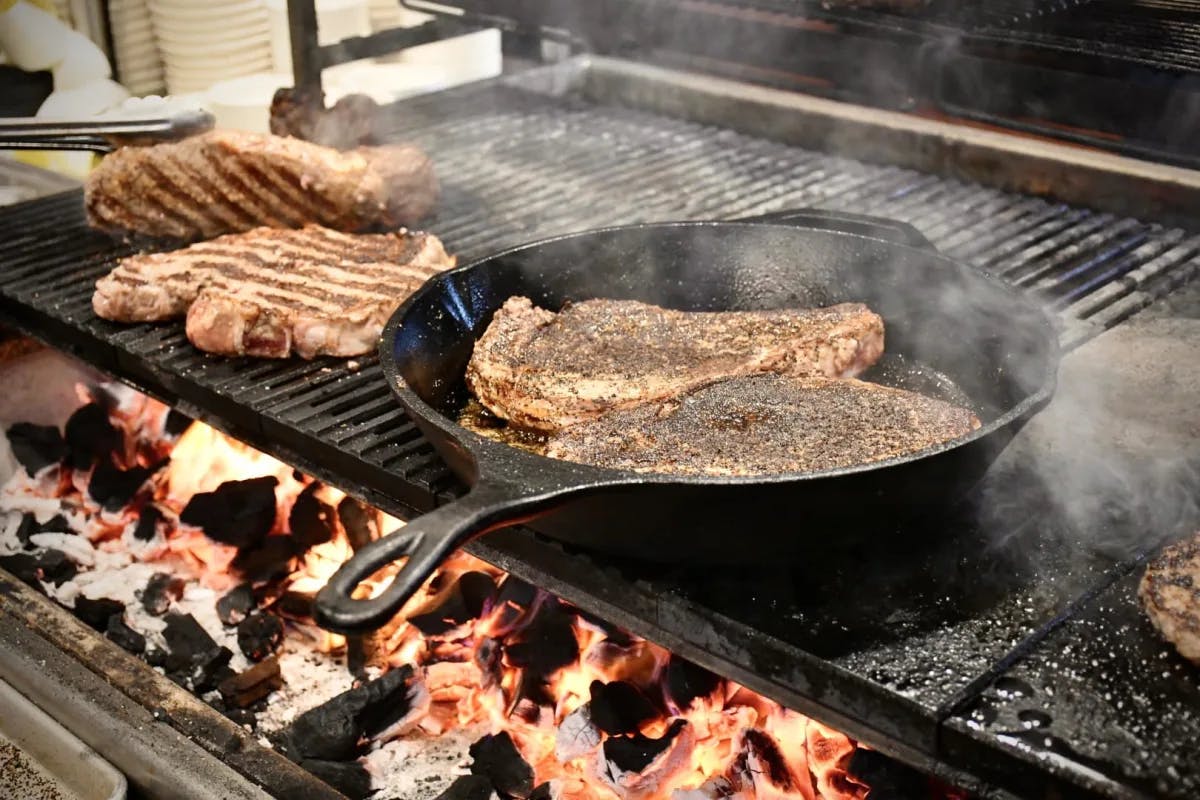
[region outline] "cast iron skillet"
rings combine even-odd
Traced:
[[[782,220],[635,225],[575,234],[525,245],[435,277],[415,293],[392,317],[380,342],[383,370],[401,402],[450,467],[471,487],[470,492],[362,549],[334,575],[315,602],[316,619],[328,629],[350,632],[378,627],[392,617],[448,554],[474,536],[521,522],[563,542],[612,553],[673,562],[762,562],[817,553],[834,545],[892,535],[895,521],[960,499],[1024,422],[1047,402],[1054,390],[1058,360],[1057,336],[1046,314],[1027,296],[988,276],[939,255],[909,226],[825,213],[794,212]],[[549,459],[472,434],[454,421],[467,397],[463,376],[475,342],[499,306],[512,295],[525,295],[544,308],[557,309],[567,300],[628,297],[682,310],[727,310],[817,306],[846,301],[864,301],[886,320],[886,357],[868,378],[968,403],[984,425],[967,437],[904,458],[817,473],[715,478],[632,473]],[[351,599],[356,585],[379,568],[406,555],[410,560],[378,598]]]

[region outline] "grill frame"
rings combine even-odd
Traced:
[[[951,255],[1045,290],[1052,274],[1122,274],[1060,309],[1065,345],[1073,348],[1200,270],[1200,239],[1186,231],[965,183],[960,178],[986,173],[1014,186],[1031,179],[1025,171],[1049,159],[1045,150],[1008,159],[1007,171],[971,160],[995,151],[992,139],[977,140],[978,148],[926,131],[925,147],[907,159],[940,166],[951,178],[849,160],[845,152],[864,147],[872,131],[894,136],[876,155],[885,160],[922,132],[867,119],[831,155],[677,118],[682,110],[710,125],[719,112],[727,124],[753,106],[748,127],[782,129],[778,113],[792,109],[791,124],[819,118],[820,109],[756,90],[738,94],[733,106],[720,111],[731,90],[725,84],[598,60],[587,59],[412,101],[400,107],[395,132],[428,145],[448,181],[441,219],[429,225],[466,259],[539,235],[615,222],[766,212],[814,198],[825,208],[887,214],[915,224]],[[210,358],[191,349],[178,326],[120,326],[95,319],[90,310],[91,283],[116,256],[133,252],[141,243],[119,244],[84,230],[77,192],[22,205],[0,220],[0,310],[24,330],[169,404],[399,517],[411,517],[456,494],[460,488],[419,433],[394,405],[371,356],[354,372],[332,360],[279,363]],[[1077,598],[1106,589],[1130,566],[1104,561],[1081,569],[1050,553],[1067,575],[1030,620],[1010,621],[1013,630],[959,667],[963,673],[944,688],[905,695],[894,675],[791,642],[677,592],[666,593],[632,566],[602,562],[544,541],[523,528],[496,532],[470,546],[470,551],[543,588],[899,758],[960,785],[988,789],[970,776],[971,763],[948,764],[939,739],[949,715],[1060,625],[1059,614]],[[1200,195],[1183,172],[1092,166],[1092,177],[1114,193],[1171,174],[1169,200],[1183,210]],[[550,182],[555,191],[535,193],[526,205],[502,204]],[[823,130],[851,131],[845,118],[826,119]],[[557,163],[542,156],[549,140],[564,151]],[[60,297],[45,290],[54,280],[68,285]],[[945,151],[958,151],[962,163],[946,163]],[[1052,778],[1072,786],[1072,774]]]

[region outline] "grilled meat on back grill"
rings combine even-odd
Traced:
[[[186,316],[187,336],[200,349],[220,354],[286,357],[293,351],[307,359],[320,355],[352,356],[372,351],[390,313],[429,277],[455,264],[436,237],[424,233],[346,234],[312,225],[296,230],[264,227],[195,244],[173,252],[138,255],[123,259],[111,273],[97,282],[92,304],[99,317],[122,322],[157,321]]]
[[[1200,665],[1200,531],[1190,538],[1167,547],[1148,567],[1139,585],[1138,596],[1151,622],[1164,638],[1171,642],[1182,656]]]
[[[527,297],[512,297],[500,308],[476,346],[467,370],[467,385],[486,408],[511,423],[529,430],[550,432],[594,418],[605,412],[669,398],[719,379],[768,372],[798,376],[852,377],[874,363],[883,352],[883,320],[863,304],[849,303],[818,309],[723,312],[682,312],[635,301],[598,299],[569,304],[557,313],[535,307]]]
[[[966,434],[979,427],[980,421],[971,411],[921,394],[853,379],[756,375],[724,380],[693,389],[673,399],[608,413],[597,419],[567,428],[549,439],[546,456],[610,468],[646,472],[712,476],[736,476],[802,473],[865,464],[908,455]]]
[[[89,223],[99,229],[191,240],[266,226],[292,229],[313,222],[338,230],[355,231],[375,227],[394,228],[415,223],[432,209],[439,193],[431,161],[418,147],[401,144],[342,152],[297,139],[263,134],[216,130],[175,142],[142,147],[124,147],[107,156],[85,181],[85,202]]]

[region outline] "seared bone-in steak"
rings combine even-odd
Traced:
[[[1148,566],[1139,586],[1138,596],[1151,622],[1164,638],[1171,642],[1182,656],[1200,666],[1200,531],[1187,539],[1169,546]]]
[[[85,203],[90,224],[100,229],[190,240],[267,226],[292,229],[311,222],[340,230],[353,231],[379,226],[390,228],[414,224],[432,209],[439,193],[431,161],[419,148],[407,144],[340,151],[292,138],[244,132],[217,130],[175,142],[142,147],[124,147],[107,156],[88,177],[85,186]]]
[[[546,455],[561,459],[632,471],[716,476],[800,473],[864,464],[907,455],[964,435],[979,427],[979,421],[970,410],[916,393],[853,379],[756,375],[715,382],[666,401],[613,412],[561,431],[549,440]]]
[[[853,302],[819,309],[723,312],[682,312],[634,301],[598,299],[569,304],[557,314],[534,306],[527,297],[512,297],[500,308],[476,346],[465,376],[470,389],[485,407],[510,423],[533,431],[552,432],[613,410],[669,398],[722,378],[769,372],[791,375],[854,376],[874,363],[883,352],[883,320],[864,305]]]
[[[430,276],[455,265],[437,238],[425,233],[346,234],[312,225],[297,230],[265,228],[223,236],[172,252],[138,255],[123,259],[111,273],[97,282],[92,304],[99,317],[122,322],[149,322],[187,316],[186,333],[196,347],[219,354],[286,357],[293,351],[307,359],[320,355],[352,356],[372,351],[390,313]]]

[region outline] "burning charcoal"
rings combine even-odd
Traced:
[[[469,621],[480,617],[488,600],[495,594],[496,587],[491,575],[475,571],[462,574],[451,586],[434,598],[435,607],[422,609],[408,617],[408,621],[427,637],[439,636]]]
[[[245,480],[223,482],[215,491],[195,494],[179,516],[182,523],[203,529],[209,539],[241,548],[250,548],[260,545],[274,526],[276,514],[275,488],[278,482],[273,475]]]
[[[758,795],[786,794],[790,792],[799,792],[802,780],[807,780],[809,776],[798,776],[791,768],[778,743],[771,735],[756,729],[745,730],[743,736],[747,770],[751,776]]]
[[[366,506],[350,496],[346,496],[339,504],[337,509],[338,515],[351,547],[356,551],[367,545],[378,536],[378,530],[370,512]]]
[[[354,758],[364,737],[383,730],[405,716],[412,707],[414,697],[421,689],[410,666],[390,671],[377,679],[344,692],[325,703],[300,715],[283,734],[285,749],[295,760],[313,759],[343,761]]]
[[[65,438],[68,451],[68,462],[74,469],[85,470],[102,457],[106,457],[123,447],[124,441],[122,432],[111,421],[107,410],[101,404],[93,402],[81,407],[70,417],[65,427]]]
[[[471,770],[473,774],[485,776],[498,791],[509,797],[525,800],[532,792],[534,784],[534,774],[532,768],[521,756],[507,731],[499,734],[485,736],[470,746],[469,752],[472,758]]]
[[[289,514],[288,524],[298,552],[302,552],[313,546],[330,541],[335,533],[335,511],[333,507],[316,497],[315,492],[322,487],[319,482],[313,482],[298,495]]]
[[[270,657],[223,681],[217,687],[226,704],[240,708],[248,707],[283,686],[279,662],[275,657]]]
[[[260,661],[274,653],[282,643],[284,631],[282,621],[272,614],[256,613],[247,616],[237,627],[237,638],[239,647],[247,658],[253,661]]]
[[[146,638],[140,633],[128,626],[120,615],[113,615],[108,618],[107,625],[105,632],[108,638],[123,649],[135,655],[141,655],[146,649]]]
[[[558,794],[550,782],[545,782],[534,788],[528,800],[557,800]]]
[[[666,697],[681,711],[688,710],[696,699],[706,697],[712,694],[720,684],[721,679],[713,673],[672,654],[665,671],[664,684]]]
[[[497,638],[503,637],[512,631],[528,611],[532,608],[537,597],[537,590],[529,584],[510,575],[503,580],[492,606],[497,610],[490,619],[490,627]]]
[[[216,609],[218,617],[225,626],[232,626],[241,623],[256,606],[256,601],[251,583],[242,583],[219,598],[216,604]]]
[[[118,601],[106,598],[92,599],[80,595],[76,598],[73,611],[76,617],[95,630],[102,632],[108,628],[110,618],[114,616],[121,617],[125,610],[125,605]]]
[[[77,571],[76,565],[60,550],[48,549],[34,554],[20,553],[7,556],[0,556],[0,566],[24,582],[41,591],[39,581],[46,581],[58,586],[74,577]]]
[[[164,422],[164,433],[171,437],[177,437],[181,435],[191,426],[194,421],[192,418],[173,408],[169,410]]]
[[[295,620],[311,620],[313,608],[314,595],[292,590],[286,590],[271,606],[273,611],[282,617]]]
[[[593,681],[590,687],[591,697],[591,718],[598,729],[610,735],[636,733],[644,723],[658,716],[658,709],[633,685],[620,680],[606,684],[599,681]]]
[[[51,426],[40,426],[27,423],[17,423],[8,428],[7,435],[13,454],[28,474],[32,476],[48,466],[60,464],[67,457],[67,446],[58,428]]]
[[[295,543],[291,536],[283,535],[265,536],[261,545],[248,549],[241,549],[231,564],[232,568],[240,574],[253,580],[268,580],[288,572],[289,563],[298,553]]]
[[[577,642],[572,626],[573,618],[559,604],[547,604],[542,606],[532,622],[519,634],[520,641],[506,645],[507,660],[511,665],[541,676],[549,676],[558,670],[575,662],[579,655]]]
[[[214,681],[233,656],[229,649],[217,644],[192,615],[168,612],[164,618],[166,623],[163,633],[169,652],[163,665],[170,677],[182,676],[191,682],[193,689],[199,691],[212,687]]]
[[[154,616],[162,616],[170,609],[172,602],[182,598],[186,585],[182,579],[163,572],[159,572],[152,575],[140,595],[142,605],[146,612]]]
[[[141,541],[152,541],[157,533],[157,526],[163,516],[158,507],[152,504],[147,504],[141,511],[136,525],[133,531],[133,537]]]
[[[720,800],[724,799],[735,800],[741,800],[748,795],[742,794],[733,781],[726,777],[717,777],[707,781],[695,789],[677,789],[672,792],[670,800]],[[804,797],[804,793],[799,793],[797,797]]]
[[[88,487],[88,493],[91,499],[108,511],[118,511],[128,505],[148,478],[169,462],[165,459],[147,467],[136,466],[126,470],[118,467],[109,459],[103,458],[98,463],[91,476]]]
[[[436,800],[494,800],[497,796],[495,790],[488,779],[480,775],[473,775],[459,777],[448,789],[436,798]]]
[[[605,741],[602,748],[606,760],[621,772],[639,774],[646,770],[657,758],[667,752],[673,742],[688,726],[687,720],[676,719],[660,739],[651,739],[640,734],[610,738]]]
[[[355,762],[338,762],[307,759],[300,762],[302,768],[324,781],[351,800],[361,800],[371,794],[372,790],[370,775],[362,764]]]
[[[592,752],[599,746],[603,738],[601,733],[592,720],[589,704],[585,703],[565,717],[557,729],[555,739],[555,758],[563,764]]]
[[[580,621],[604,633],[606,640],[619,647],[627,647],[632,644],[633,640],[629,634],[618,627],[600,618],[577,608],[574,612]]]

